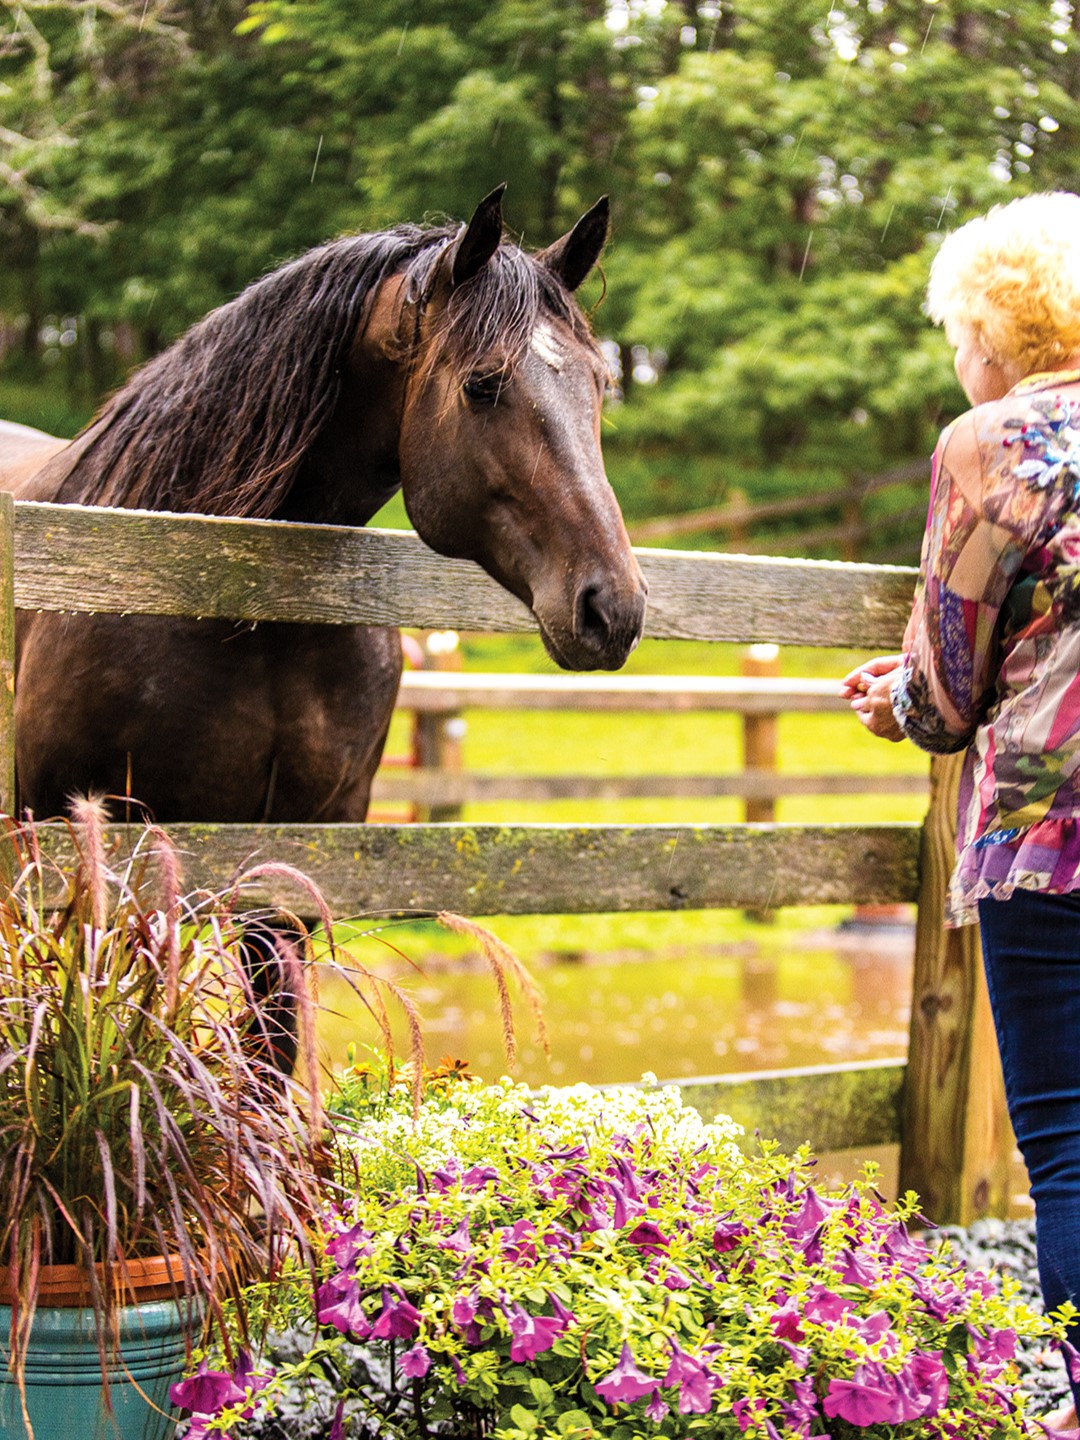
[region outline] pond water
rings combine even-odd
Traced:
[[[520,999],[515,1004],[519,1042],[518,1077],[531,1084],[634,1081],[647,1070],[665,1078],[901,1056],[907,1051],[913,941],[911,924],[834,928],[770,937],[765,926],[761,940],[689,945],[663,950],[530,957],[530,967],[543,992],[543,1012],[550,1039],[550,1057],[537,1042],[528,1008]],[[401,961],[379,964],[379,970],[407,989],[423,1015],[429,1061],[447,1054],[469,1061],[472,1070],[489,1079],[505,1072],[496,989],[479,953],[451,959],[436,952],[410,957],[418,969]],[[343,1064],[349,1043],[373,1043],[372,1023],[345,985],[328,978],[323,984],[323,999],[331,1013],[323,1028],[329,1062]]]

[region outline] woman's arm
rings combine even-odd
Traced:
[[[966,747],[994,698],[999,659],[998,613],[1045,516],[1025,483],[1013,473],[1012,452],[1003,446],[1005,407],[1014,412],[1024,407],[1023,400],[1009,400],[969,412],[944,434],[935,453],[929,514],[912,614],[905,633],[902,664],[888,682],[889,698],[898,729],[926,751],[948,753]],[[987,475],[983,460],[984,448],[994,458],[993,471]]]

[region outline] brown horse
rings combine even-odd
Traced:
[[[550,655],[566,669],[618,668],[641,636],[646,590],[600,459],[599,422],[606,369],[573,293],[594,265],[607,236],[607,203],[602,200],[559,242],[532,256],[502,240],[501,189],[481,202],[467,227],[401,227],[327,243],[252,285],[135,374],[71,444],[19,426],[0,426],[0,484],[19,498],[362,526],[399,487],[418,534],[439,553],[473,560],[532,609]],[[343,822],[364,820],[397,689],[402,658],[397,631],[356,626],[250,625],[167,618],[22,614],[18,626],[16,736],[20,804],[43,816],[58,813],[73,790],[133,795],[161,821]]]

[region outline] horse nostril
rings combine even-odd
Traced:
[[[610,632],[610,618],[599,586],[586,586],[579,592],[575,618],[575,634],[581,639],[604,640]]]

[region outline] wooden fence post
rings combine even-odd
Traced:
[[[866,492],[866,483],[862,477],[857,476],[851,478],[849,491],[842,504],[841,511],[842,538],[841,543],[841,557],[844,561],[853,562],[859,560],[863,539],[863,519],[862,510]]]
[[[776,772],[778,748],[778,714],[774,712],[743,715],[743,770]],[[741,672],[746,678],[778,677],[781,671],[779,647],[774,644],[754,644],[742,658]],[[744,818],[747,823],[774,823],[776,812],[775,799],[748,799],[744,799]],[[769,922],[776,918],[773,911],[756,909],[746,912],[748,917],[759,922]]]
[[[1007,1115],[1002,1077],[983,970],[978,928],[975,924],[947,931],[943,923],[946,890],[955,859],[956,801],[962,756],[935,757],[931,765],[931,801],[922,836],[911,1026],[902,1122],[899,1191],[914,1190],[919,1194],[923,1212],[932,1222],[967,1224],[981,1216],[1007,1214],[1009,1165],[1015,1143]]]
[[[14,816],[16,807],[15,784],[15,744],[14,721],[15,655],[14,564],[14,502],[11,494],[0,491],[0,814]]]
[[[459,709],[452,708],[435,712],[419,713],[416,718],[415,747],[418,764],[423,768],[458,774],[463,768],[462,742],[466,723]],[[424,636],[425,670],[460,671],[462,666],[457,634],[452,631],[436,631]],[[460,821],[463,807],[458,804],[433,804],[417,806],[417,820],[421,822]]]

